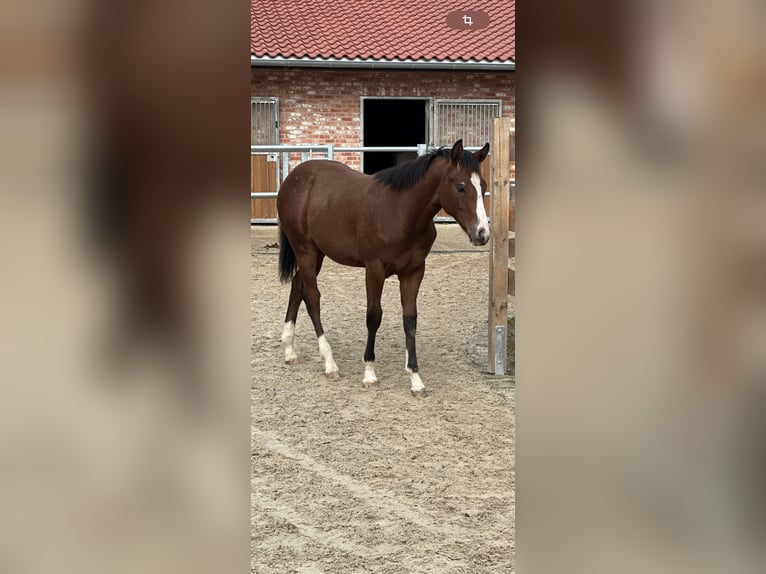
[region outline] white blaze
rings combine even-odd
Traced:
[[[473,173],[471,176],[471,182],[477,193],[477,203],[476,207],[477,225],[476,231],[478,236],[478,232],[481,228],[485,230],[485,234],[488,239],[490,232],[489,223],[485,209],[480,177],[478,173]]]

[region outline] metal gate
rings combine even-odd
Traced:
[[[435,127],[434,142],[436,146],[444,146],[451,145],[457,140],[462,138],[465,147],[480,147],[491,140],[491,133],[494,118],[501,116],[501,100],[458,100],[436,99],[435,104]]]

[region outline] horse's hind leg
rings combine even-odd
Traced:
[[[325,336],[320,317],[320,294],[317,284],[317,275],[321,269],[324,253],[315,250],[298,256],[298,268],[303,284],[303,298],[317,337],[320,355],[325,363],[325,374],[330,380],[339,378],[338,368],[333,358],[332,350]]]
[[[302,299],[303,283],[299,273],[296,273],[292,280],[287,311],[285,318],[285,322],[281,340],[285,348],[285,362],[288,364],[294,364],[297,360],[297,354],[294,348],[294,342],[295,324],[300,305]]]
[[[288,304],[281,341],[285,347],[285,362],[288,364],[294,364],[297,360],[297,354],[294,348],[294,342],[295,326],[301,302],[303,301],[303,281],[299,273],[296,273],[292,280]],[[324,254],[318,254],[315,267],[317,275],[321,269]]]

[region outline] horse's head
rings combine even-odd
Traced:
[[[487,157],[490,145],[486,143],[484,147],[476,152],[464,151],[462,140],[458,140],[452,148],[446,174],[439,186],[438,193],[440,202],[444,210],[455,219],[468,236],[473,245],[485,245],[490,237],[490,230],[483,199],[486,188],[486,183],[479,173],[479,164]]]

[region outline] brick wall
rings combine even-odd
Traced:
[[[301,144],[320,144],[331,143],[337,146],[361,146],[361,96],[374,96],[401,97],[405,96],[464,99],[502,99],[502,116],[515,117],[514,78],[513,72],[410,71],[339,70],[283,68],[251,68],[251,96],[256,97],[279,97],[280,143]],[[360,165],[359,154],[335,154],[336,159],[358,169]]]

